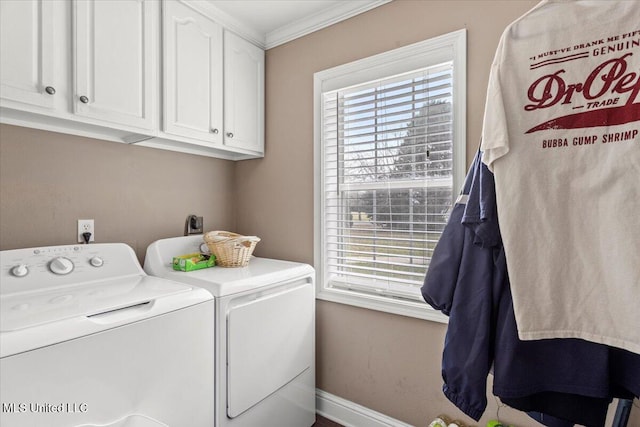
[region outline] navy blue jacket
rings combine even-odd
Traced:
[[[494,380],[493,393],[510,406],[524,411],[539,412],[566,420],[568,425],[575,423],[591,426],[603,426],[611,397],[628,397],[640,394],[640,356],[625,351],[578,339],[558,339],[523,341],[518,339],[517,330],[495,204],[495,187],[492,174],[481,161],[479,151],[466,178],[460,203],[455,204],[432,258],[422,289],[424,300],[435,308],[450,316],[443,353],[442,370],[444,382],[443,390],[448,399],[473,419],[478,420],[486,408],[486,392],[487,376],[493,367]],[[526,238],[527,226],[523,224],[523,238]]]

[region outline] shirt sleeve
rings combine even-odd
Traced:
[[[497,215],[496,204],[495,183],[493,174],[482,161],[482,153],[478,153],[479,160],[474,163],[472,183],[468,195],[468,199],[461,222],[475,233],[475,244],[484,248],[498,247],[502,243]]]
[[[497,50],[490,72],[483,123],[481,151],[483,152],[483,161],[492,173],[493,171],[493,165],[496,160],[507,154],[509,150],[508,129],[506,123],[506,117],[503,96],[503,88],[501,82],[501,70],[500,66],[503,48],[504,35]]]

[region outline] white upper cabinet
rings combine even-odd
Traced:
[[[223,131],[223,89],[222,85],[223,57],[223,29],[220,25],[188,6],[176,1],[163,2],[163,52],[164,98],[163,130],[167,133],[213,143],[221,146]]]
[[[1,0],[0,6],[0,97],[4,100],[15,101],[29,105],[47,108],[53,108],[57,90],[54,78],[54,22],[53,3],[49,0],[35,0],[31,1],[17,0]]]
[[[225,30],[215,17],[216,10],[203,1],[170,0],[0,0],[0,122],[4,123],[213,157],[235,160],[260,157],[264,152],[264,50]]]
[[[154,128],[157,111],[154,107],[157,92],[156,17],[150,1],[134,0],[107,1],[101,0],[81,0],[73,2],[74,32],[74,79],[73,108],[76,115],[149,130]]]
[[[264,51],[229,31],[225,31],[224,38],[224,142],[225,146],[260,152],[264,152]]]

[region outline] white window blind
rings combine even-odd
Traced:
[[[315,264],[318,275],[318,298],[368,308],[433,320],[443,321],[444,317],[426,307],[419,292],[434,249],[440,237],[456,194],[464,179],[466,140],[465,128],[466,32],[462,30],[319,72],[314,75],[315,128]]]
[[[333,287],[345,288],[403,298],[421,299],[419,291],[434,247],[445,224],[453,193],[452,166],[452,62],[348,88],[324,93],[322,98],[323,138],[325,150],[324,167],[325,256],[328,284]]]

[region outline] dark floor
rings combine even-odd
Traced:
[[[343,426],[335,422],[323,417],[319,415],[316,415],[316,421],[312,427],[343,427]]]

